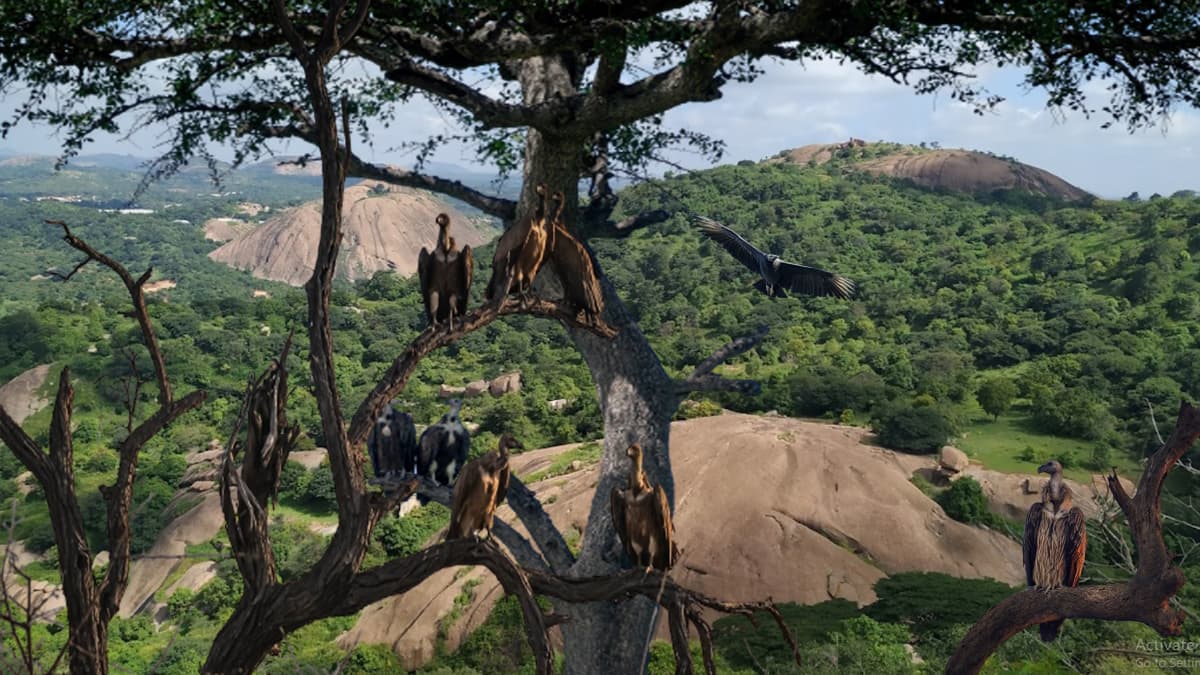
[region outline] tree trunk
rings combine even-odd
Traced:
[[[668,449],[670,421],[678,404],[671,379],[612,286],[597,267],[604,291],[604,320],[619,332],[611,341],[583,329],[567,328],[592,373],[604,419],[605,447],[601,462],[601,471],[584,536],[582,553],[568,574],[575,576],[605,575],[620,571],[623,555],[612,524],[609,505],[611,490],[628,479],[629,461],[624,452],[630,443],[639,442],[645,451],[644,467],[651,480],[663,485],[673,505],[674,493]],[[645,667],[646,652],[657,605],[644,598],[617,602],[591,603],[558,607],[571,618],[563,626],[568,674],[640,673]],[[578,216],[577,194],[585,138],[552,136],[530,129],[525,147],[525,182],[517,214],[518,220],[530,213],[538,182],[567,193],[564,221],[573,226]],[[575,92],[567,66],[557,57],[526,59],[521,65],[520,78],[526,103],[535,103],[558,94],[567,95]],[[538,275],[553,276],[553,268],[546,264]]]

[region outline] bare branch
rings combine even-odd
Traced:
[[[422,65],[412,60],[400,59],[398,63],[392,66],[385,74],[388,79],[401,84],[413,87],[454,104],[469,112],[483,128],[533,126],[535,122],[541,121],[532,107],[505,103],[492,98],[442,71]]]
[[[723,346],[699,364],[690,376],[682,380],[676,380],[676,394],[681,395],[697,391],[725,391],[756,395],[761,392],[761,384],[756,380],[744,380],[728,379],[711,373],[716,367],[734,357],[748,351],[761,343],[769,331],[768,327],[764,325],[754,334],[738,338]]]
[[[1183,401],[1174,429],[1164,445],[1148,461],[1133,498],[1125,492],[1114,470],[1107,480],[1113,496],[1127,517],[1137,553],[1138,565],[1133,577],[1125,583],[1055,589],[1048,593],[1027,590],[1014,594],[987,612],[968,632],[946,666],[947,673],[977,673],[989,656],[1014,634],[1032,625],[1065,618],[1087,618],[1107,620],[1140,621],[1165,636],[1180,635],[1184,612],[1171,608],[1169,603],[1185,582],[1184,574],[1172,561],[1162,536],[1161,491],[1168,472],[1200,436],[1200,409]]]

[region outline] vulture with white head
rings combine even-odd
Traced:
[[[1086,522],[1082,509],[1073,506],[1071,489],[1063,482],[1061,464],[1057,461],[1051,461],[1039,467],[1038,473],[1049,473],[1050,478],[1042,489],[1040,500],[1030,507],[1024,527],[1023,554],[1028,586],[1044,591],[1077,585],[1081,577],[1087,546]],[[1057,638],[1063,623],[1061,619],[1040,624],[1039,631],[1042,640],[1048,642]]]
[[[498,450],[490,452],[467,463],[463,468],[455,484],[453,494],[450,525],[446,536],[447,540],[476,536],[482,530],[487,538],[491,536],[495,510],[506,496],[510,480],[509,449],[524,449],[523,445],[510,434],[506,432],[499,440]]]
[[[740,262],[761,277],[753,286],[771,298],[787,298],[787,291],[814,296],[830,296],[847,300],[854,296],[856,288],[853,281],[835,273],[782,260],[778,255],[761,251],[731,229],[714,220],[701,216],[694,216],[697,225],[705,235],[722,246]]]
[[[457,475],[467,461],[470,443],[470,435],[461,422],[459,415],[463,401],[453,398],[450,402],[450,410],[440,418],[438,422],[428,427],[422,434],[418,443],[417,464],[417,474],[429,478],[438,484],[448,486],[453,484]],[[420,502],[424,504],[428,501],[422,497]]]
[[[651,485],[642,468],[642,447],[635,442],[627,450],[631,465],[627,488],[613,488],[610,497],[611,513],[615,529],[626,552],[636,565],[644,568],[647,573],[654,569],[665,571],[675,564],[679,556],[678,548],[674,540],[674,531],[669,503],[665,491],[661,485]]]
[[[416,473],[417,439],[415,426],[411,415],[396,409],[393,403],[384,406],[367,440],[367,446],[374,472],[376,478],[391,477],[406,473]]]

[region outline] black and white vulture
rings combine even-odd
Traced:
[[[506,433],[500,437],[498,449],[468,462],[463,468],[455,484],[453,494],[450,525],[446,536],[447,540],[476,536],[479,531],[485,532],[485,536],[490,538],[496,509],[506,496],[510,480],[509,449],[524,449],[523,445],[510,434]]]
[[[854,282],[847,278],[832,272],[784,261],[778,255],[761,251],[731,229],[714,220],[701,216],[693,216],[697,225],[705,235],[722,246],[740,262],[761,277],[753,286],[771,298],[787,298],[787,291],[814,296],[830,296],[848,300],[854,296],[856,289]]]
[[[439,229],[438,240],[433,251],[422,247],[418,260],[418,275],[427,317],[432,326],[448,322],[453,329],[453,318],[465,315],[473,273],[473,255],[470,246],[464,246],[461,251],[457,250],[454,239],[449,235],[449,218],[444,212],[435,218]]]
[[[416,473],[417,437],[414,423],[410,414],[397,410],[393,404],[386,404],[381,412],[367,440],[367,445],[376,478],[397,476],[403,473]]]
[[[493,270],[486,294],[489,301],[502,301],[514,288],[523,295],[527,295],[545,258],[549,234],[546,209],[547,194],[545,184],[539,184],[536,188],[538,203],[532,216],[524,222],[515,224],[503,233],[499,239],[493,260]]]
[[[563,287],[564,298],[577,311],[582,310],[590,320],[598,317],[603,309],[603,294],[592,253],[587,246],[570,232],[561,217],[566,199],[561,191],[553,195],[557,203],[556,213],[550,225],[551,230],[550,259]]]
[[[627,450],[631,465],[627,488],[613,488],[610,497],[611,515],[618,536],[626,552],[636,565],[644,568],[647,573],[654,569],[665,571],[675,564],[679,556],[678,548],[674,540],[674,530],[667,495],[661,485],[650,485],[642,468],[642,447],[635,442]]]
[[[438,422],[428,427],[422,434],[418,444],[417,473],[428,478],[441,485],[449,486],[453,484],[457,475],[467,461],[470,443],[470,436],[459,417],[463,401],[452,398],[449,411],[441,417]],[[422,497],[421,504],[427,503],[426,498]]]
[[[1079,507],[1073,507],[1071,490],[1063,482],[1061,464],[1055,460],[1039,466],[1038,473],[1049,473],[1050,478],[1042,489],[1040,501],[1030,507],[1024,526],[1023,555],[1028,587],[1044,590],[1076,586],[1080,579],[1085,559],[1087,540],[1085,516]],[[1039,624],[1040,638],[1047,643],[1057,638],[1063,623],[1062,619]]]

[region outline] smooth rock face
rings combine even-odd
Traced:
[[[491,381],[489,387],[489,391],[492,396],[500,396],[507,393],[515,393],[521,390],[521,372],[513,372],[504,374]]]
[[[39,396],[38,392],[44,384],[50,373],[51,365],[38,365],[23,372],[0,387],[0,405],[16,423],[22,424],[27,417],[37,412],[49,404],[49,400]]]
[[[811,603],[843,597],[861,604],[874,601],[873,583],[886,575],[904,571],[936,571],[963,577],[991,577],[1017,586],[1023,579],[1019,544],[1001,534],[954,521],[911,483],[912,461],[929,461],[864,444],[866,430],[776,417],[726,414],[673,423],[671,434],[672,463],[677,486],[675,522],[682,559],[672,574],[681,584],[723,599]],[[434,651],[439,620],[449,613],[466,577],[453,582],[453,572],[446,569],[406,595],[382,601],[365,609],[356,626],[338,639],[343,648],[363,641],[392,645],[408,670],[420,667]],[[596,463],[531,485],[561,531],[583,531],[598,475]],[[447,649],[453,649],[483,621],[502,592],[492,576],[484,574],[473,601],[447,631]],[[570,445],[524,452],[511,460],[516,474],[524,476],[545,468]],[[525,532],[506,504],[496,515]],[[665,621],[658,626],[659,637],[667,638]]]
[[[488,391],[489,383],[485,380],[477,380],[467,384],[464,389],[464,396],[471,398],[477,397]]]
[[[489,241],[500,232],[473,222],[456,209],[427,192],[408,188],[394,187],[375,181],[365,181],[345,189],[343,251],[337,266],[337,276],[354,280],[368,278],[378,271],[393,269],[400,275],[409,276],[416,272],[419,253],[422,247],[433,248],[438,232],[435,219],[439,213],[447,213],[451,220],[451,234],[460,249],[466,245],[476,247]],[[319,241],[321,201],[314,201],[286,211],[270,219],[252,231],[228,242],[208,255],[212,259],[252,273],[256,277],[302,286],[311,275]]]

